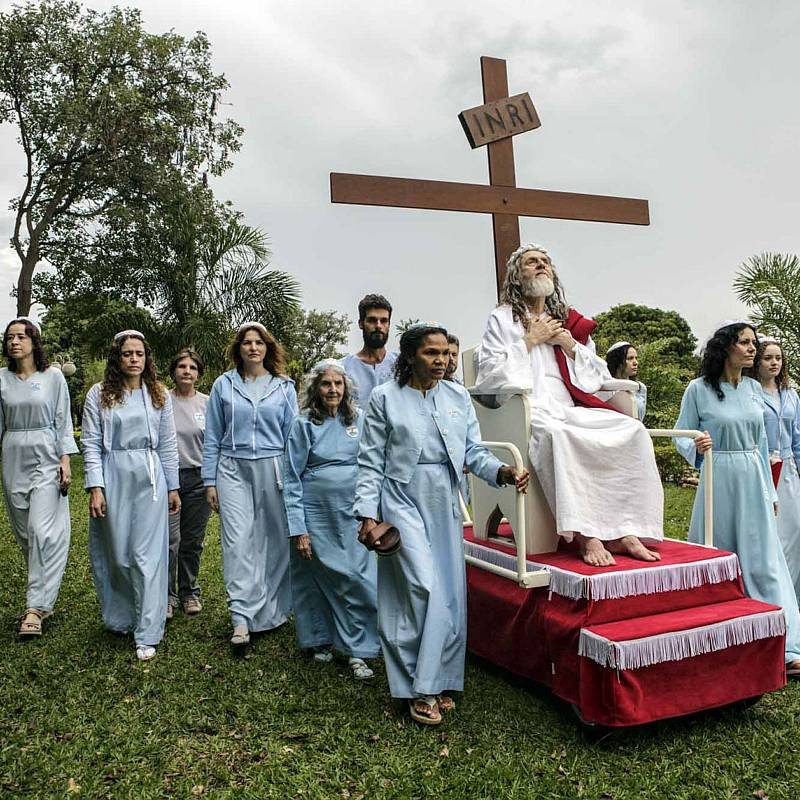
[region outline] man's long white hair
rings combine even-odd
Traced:
[[[505,278],[500,292],[500,304],[507,304],[511,306],[514,321],[521,321],[524,325],[528,320],[530,315],[528,309],[521,273],[522,258],[525,253],[533,250],[548,254],[547,250],[543,246],[533,243],[528,243],[521,246],[511,254],[507,262]],[[551,263],[553,270],[553,280],[554,290],[545,300],[545,308],[550,316],[563,322],[567,319],[568,308],[565,298],[562,285],[555,270],[555,266]]]

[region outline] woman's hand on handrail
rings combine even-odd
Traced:
[[[694,439],[695,446],[698,454],[705,454],[712,447],[713,443],[710,435],[707,430],[704,433]]]
[[[512,466],[506,465],[498,469],[497,482],[500,485],[515,485],[516,489],[518,493],[526,493],[529,481],[529,473],[526,469],[519,472]]]

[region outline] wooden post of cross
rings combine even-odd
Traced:
[[[517,188],[512,136],[541,126],[528,93],[509,97],[506,62],[497,58],[481,57],[484,105],[460,113],[459,118],[472,148],[488,146],[490,182],[486,185],[337,173],[330,173],[331,202],[492,214],[497,287],[498,295],[504,278],[507,258],[520,244],[519,216],[524,216],[643,225],[649,225],[649,209],[647,200]]]

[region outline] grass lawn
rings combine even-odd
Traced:
[[[135,659],[132,643],[103,632],[86,554],[86,499],[76,487],[73,491],[73,539],[71,556],[57,610],[40,642],[18,643],[13,632],[24,601],[24,570],[3,513],[0,519],[0,699],[0,797],[169,797],[304,798],[448,797],[459,798],[744,798],[795,798],[800,788],[800,684],[796,683],[747,710],[733,709],[600,736],[582,731],[569,709],[543,691],[473,658],[468,659],[466,691],[456,710],[439,729],[421,729],[389,698],[382,668],[372,685],[355,685],[345,664],[316,665],[297,651],[291,625],[257,640],[249,659],[235,659],[230,653],[216,518],[210,526],[203,566],[204,612],[197,618],[175,617],[155,660],[141,666]],[[670,487],[667,491],[668,529],[671,536],[686,531],[694,492]]]

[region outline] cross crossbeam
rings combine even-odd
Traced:
[[[489,167],[489,185],[338,173],[330,173],[331,202],[340,203],[491,214],[493,219],[494,248],[498,295],[504,278],[506,260],[520,244],[519,216],[642,225],[649,225],[649,208],[647,200],[532,189],[516,188],[512,133],[508,137],[487,143]],[[508,97],[506,61],[482,56],[481,63],[484,103],[491,103]]]

